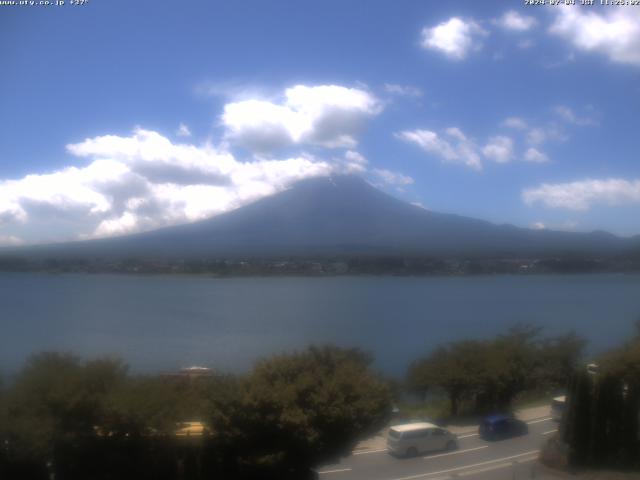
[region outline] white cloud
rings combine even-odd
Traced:
[[[453,138],[452,142],[432,131],[419,129],[411,131],[403,131],[395,134],[396,138],[418,145],[422,150],[435,155],[446,162],[455,163],[460,163],[477,170],[482,168],[480,157],[476,145],[465,136],[460,129],[453,127],[446,129],[446,134]]]
[[[446,134],[462,142],[466,142],[467,140],[466,136],[464,134],[459,128],[455,127],[450,127],[445,130]]]
[[[556,17],[549,30],[553,34],[563,37],[579,50],[598,53],[606,55],[611,61],[615,62],[640,66],[640,8],[610,8],[607,13],[601,14],[581,8],[561,8],[555,9]]]
[[[500,26],[505,29],[522,32],[527,31],[534,27],[537,22],[535,18],[530,16],[524,16],[513,10],[511,10],[504,13],[496,22]]]
[[[543,230],[566,231],[575,231],[579,224],[575,221],[571,220],[569,220],[559,223],[553,223],[549,224],[541,221],[535,222],[531,225],[532,228],[538,230]]]
[[[523,130],[527,129],[527,125],[526,121],[519,117],[507,117],[502,123],[502,125],[506,127],[511,128],[518,130]]]
[[[524,155],[524,159],[529,162],[536,163],[545,163],[549,161],[549,159],[547,155],[535,148],[531,147],[526,150]]]
[[[414,143],[426,151],[437,155],[448,161],[452,161],[456,160],[458,156],[453,147],[447,141],[443,139],[435,132],[427,130],[415,130],[413,131],[404,131],[396,134],[396,137],[406,141]]]
[[[549,141],[563,142],[568,140],[569,136],[566,132],[564,126],[555,121],[549,121],[548,123],[531,128],[527,131],[526,140],[530,145],[537,146],[541,145],[546,142]]]
[[[9,235],[0,235],[0,246],[16,246],[21,245],[25,242],[23,240],[15,236]]]
[[[0,180],[0,234],[4,243],[20,238],[28,242],[97,237],[136,232],[206,218],[241,206],[247,203],[282,190],[296,180],[339,172],[362,172],[366,170],[366,160],[358,152],[349,151],[339,158],[327,161],[305,154],[280,160],[259,158],[241,162],[227,151],[217,149],[210,145],[199,146],[173,142],[156,132],[138,129],[128,137],[109,135],[92,138],[66,147],[72,155],[88,158],[89,164],[80,167],[70,166],[50,173],[32,174],[16,180]]]
[[[225,139],[256,152],[267,153],[287,146],[308,144],[334,148],[354,148],[357,144],[356,136],[360,133],[368,119],[378,114],[382,109],[382,103],[371,94],[364,90],[334,85],[308,86],[298,85],[285,90],[283,99],[278,103],[268,100],[250,99],[226,104],[221,118],[222,124],[226,128]]]
[[[223,184],[228,181],[223,171],[211,162],[210,151],[193,145],[183,144],[174,144],[167,138],[156,132],[140,129],[136,129],[133,136],[123,137],[111,135],[95,137],[80,143],[67,145],[67,150],[75,156],[99,159],[107,158],[111,161],[118,161],[146,179],[153,183],[202,184]]]
[[[593,118],[584,116],[578,116],[572,109],[568,107],[563,105],[559,105],[554,108],[555,113],[565,121],[572,124],[580,126],[592,126],[596,124],[596,122]]]
[[[334,159],[335,164],[334,169],[337,173],[352,174],[359,174],[364,173],[367,169],[368,162],[366,158],[357,151],[347,150],[342,159]]]
[[[546,225],[542,222],[536,222],[532,224],[532,228],[538,230],[542,230],[546,229]]]
[[[482,47],[481,38],[487,36],[488,32],[481,27],[473,20],[464,20],[457,17],[453,17],[447,21],[430,28],[425,26],[421,33],[421,44],[423,48],[438,51],[450,58],[456,60],[462,60],[466,58],[470,51],[478,50]]]
[[[544,142],[547,138],[547,133],[543,128],[536,127],[528,131],[527,136],[527,141],[532,144],[540,144]]]
[[[488,143],[482,149],[484,156],[498,163],[507,163],[513,159],[513,141],[511,138],[504,136],[496,136],[489,139]]]
[[[374,169],[373,173],[380,178],[386,183],[392,185],[409,185],[414,183],[414,179],[411,177],[398,172],[393,172],[389,170],[383,169]]]
[[[522,194],[523,201],[529,205],[540,203],[551,208],[560,208],[572,210],[588,210],[591,206],[600,204],[609,205],[617,205],[635,203],[640,203],[640,180],[631,181],[622,179],[611,178],[602,180],[590,179],[568,183],[552,184],[544,184],[535,188],[524,190]]]
[[[393,95],[413,97],[423,97],[423,91],[417,87],[412,86],[408,85],[390,84],[384,84],[384,88],[386,92]]]
[[[555,107],[556,116],[563,118],[564,122],[560,122],[552,118],[537,125],[533,124],[529,121],[521,117],[513,116],[507,118],[501,122],[501,126],[518,132],[517,136],[532,146],[538,146],[548,141],[566,141],[569,137],[565,130],[568,125],[591,125],[595,124],[590,118],[573,116],[570,122],[564,115],[570,114],[574,115],[572,111],[565,107]]]
[[[531,126],[528,120],[518,116],[506,117],[500,124],[500,127],[511,129],[507,135],[501,134],[489,137],[481,142],[468,136],[458,127],[445,128],[442,132],[424,129],[406,130],[394,134],[396,138],[417,145],[423,150],[438,157],[446,162],[464,164],[477,170],[482,170],[482,157],[497,163],[508,163],[518,158],[531,163],[544,163],[550,161],[549,157],[542,150],[540,146],[548,141],[565,141],[569,138],[563,129],[567,126],[557,121],[552,120],[539,126]],[[515,145],[519,142],[524,142],[526,146],[522,153],[518,152]],[[574,123],[585,121],[575,116]],[[592,106],[586,108],[592,111]]]
[[[186,124],[182,123],[181,122],[176,132],[176,135],[180,137],[190,137],[193,135],[192,134],[189,128]]]

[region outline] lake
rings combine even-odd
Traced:
[[[640,317],[640,275],[559,275],[444,277],[216,278],[178,276],[0,273],[0,371],[14,372],[31,353],[47,350],[72,351],[83,356],[116,355],[128,362],[135,373],[175,369],[196,364],[233,372],[247,370],[257,358],[273,353],[300,349],[312,342],[361,347],[374,353],[377,368],[390,375],[404,375],[407,364],[441,343],[464,338],[482,338],[494,335],[519,322],[543,326],[548,335],[574,330],[589,339],[592,352],[612,347],[631,336],[633,321]]]

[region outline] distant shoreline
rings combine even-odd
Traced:
[[[180,260],[158,259],[55,259],[33,259],[10,257],[0,258],[0,272],[22,272],[55,274],[72,273],[95,274],[137,274],[141,275],[198,276],[217,278],[267,277],[327,277],[360,276],[441,277],[496,275],[581,274],[616,273],[640,273],[640,259],[630,258],[602,258],[560,257],[529,259],[497,258],[455,258],[362,256],[362,257],[339,258],[205,259],[200,260],[188,259]]]

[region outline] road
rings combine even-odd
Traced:
[[[475,432],[458,436],[459,449],[449,452],[436,452],[411,458],[397,458],[388,454],[385,449],[357,452],[335,464],[322,466],[318,471],[320,480],[442,480],[456,478],[467,478],[471,480],[515,480],[535,478],[541,479],[546,477],[535,474],[535,465],[541,445],[547,437],[556,431],[558,425],[550,417],[528,420],[529,433],[523,436],[505,440],[491,442],[483,440]]]

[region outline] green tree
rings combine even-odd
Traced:
[[[386,384],[370,371],[369,366],[371,359],[360,351],[329,347],[311,347],[303,352],[276,356],[260,362],[250,374],[227,390],[227,395],[216,398],[212,405],[211,424],[228,459],[232,459],[228,468],[236,469],[232,476],[251,478],[303,478],[312,466],[350,451],[360,435],[379,428],[386,420],[390,412],[390,395]]]
[[[505,334],[500,336],[485,345],[485,350],[483,370],[481,377],[483,401],[478,405],[482,410],[488,409],[507,410],[516,396],[529,388],[533,383],[534,374],[539,364],[539,358],[538,337],[541,329],[528,325],[520,325],[512,328]]]
[[[619,468],[640,467],[640,386],[640,338],[636,338],[626,344],[601,356],[596,360],[598,368],[596,373],[588,373],[583,367],[576,371],[568,397],[568,406],[563,427],[563,437],[569,446],[569,462],[575,466]]]
[[[547,390],[562,389],[566,389],[572,376],[584,357],[584,350],[587,343],[585,339],[574,332],[569,333],[554,337],[544,339],[540,344],[539,351],[538,371],[535,380],[538,388],[546,388]]]
[[[445,392],[451,402],[451,415],[458,415],[462,401],[475,401],[475,412],[508,409],[515,398],[524,391],[565,387],[582,354],[585,341],[573,333],[545,339],[540,337],[541,329],[528,325],[519,325],[493,339],[483,341],[469,340],[458,341],[435,349],[430,355],[413,363],[408,370],[408,385],[412,391],[424,394],[430,390]]]
[[[8,415],[6,401],[6,394],[5,390],[4,377],[0,376],[0,478],[5,478],[6,476],[5,468],[8,457],[8,446],[6,443],[7,439],[7,431]]]
[[[616,376],[621,378],[630,385],[640,385],[640,336],[637,336],[624,345],[601,356],[597,361],[599,366],[598,373]]]
[[[209,414],[211,403],[215,397],[223,394],[231,380],[223,376],[216,376],[192,379],[176,377],[165,378],[157,376],[137,376],[128,378],[113,388],[105,400],[105,409],[103,415],[103,429],[114,435],[142,436],[150,434],[158,434],[171,435],[175,431],[177,423],[187,421],[204,421]]]
[[[50,353],[43,353],[31,357],[17,377],[10,391],[6,393],[5,406],[7,418],[4,433],[12,456],[20,457],[41,464],[56,463],[55,453],[58,446],[63,443],[73,442],[94,435],[94,426],[99,424],[104,408],[104,400],[108,391],[126,376],[126,368],[121,362],[114,360],[97,360],[84,364],[76,357],[70,354]]]
[[[451,415],[456,416],[459,412],[460,402],[466,398],[471,398],[481,387],[481,379],[485,371],[486,353],[487,347],[486,342],[476,341],[459,341],[436,349],[433,353],[426,357],[413,363],[410,367],[408,375],[408,382],[412,390],[423,394],[430,390],[443,390],[450,400]]]

